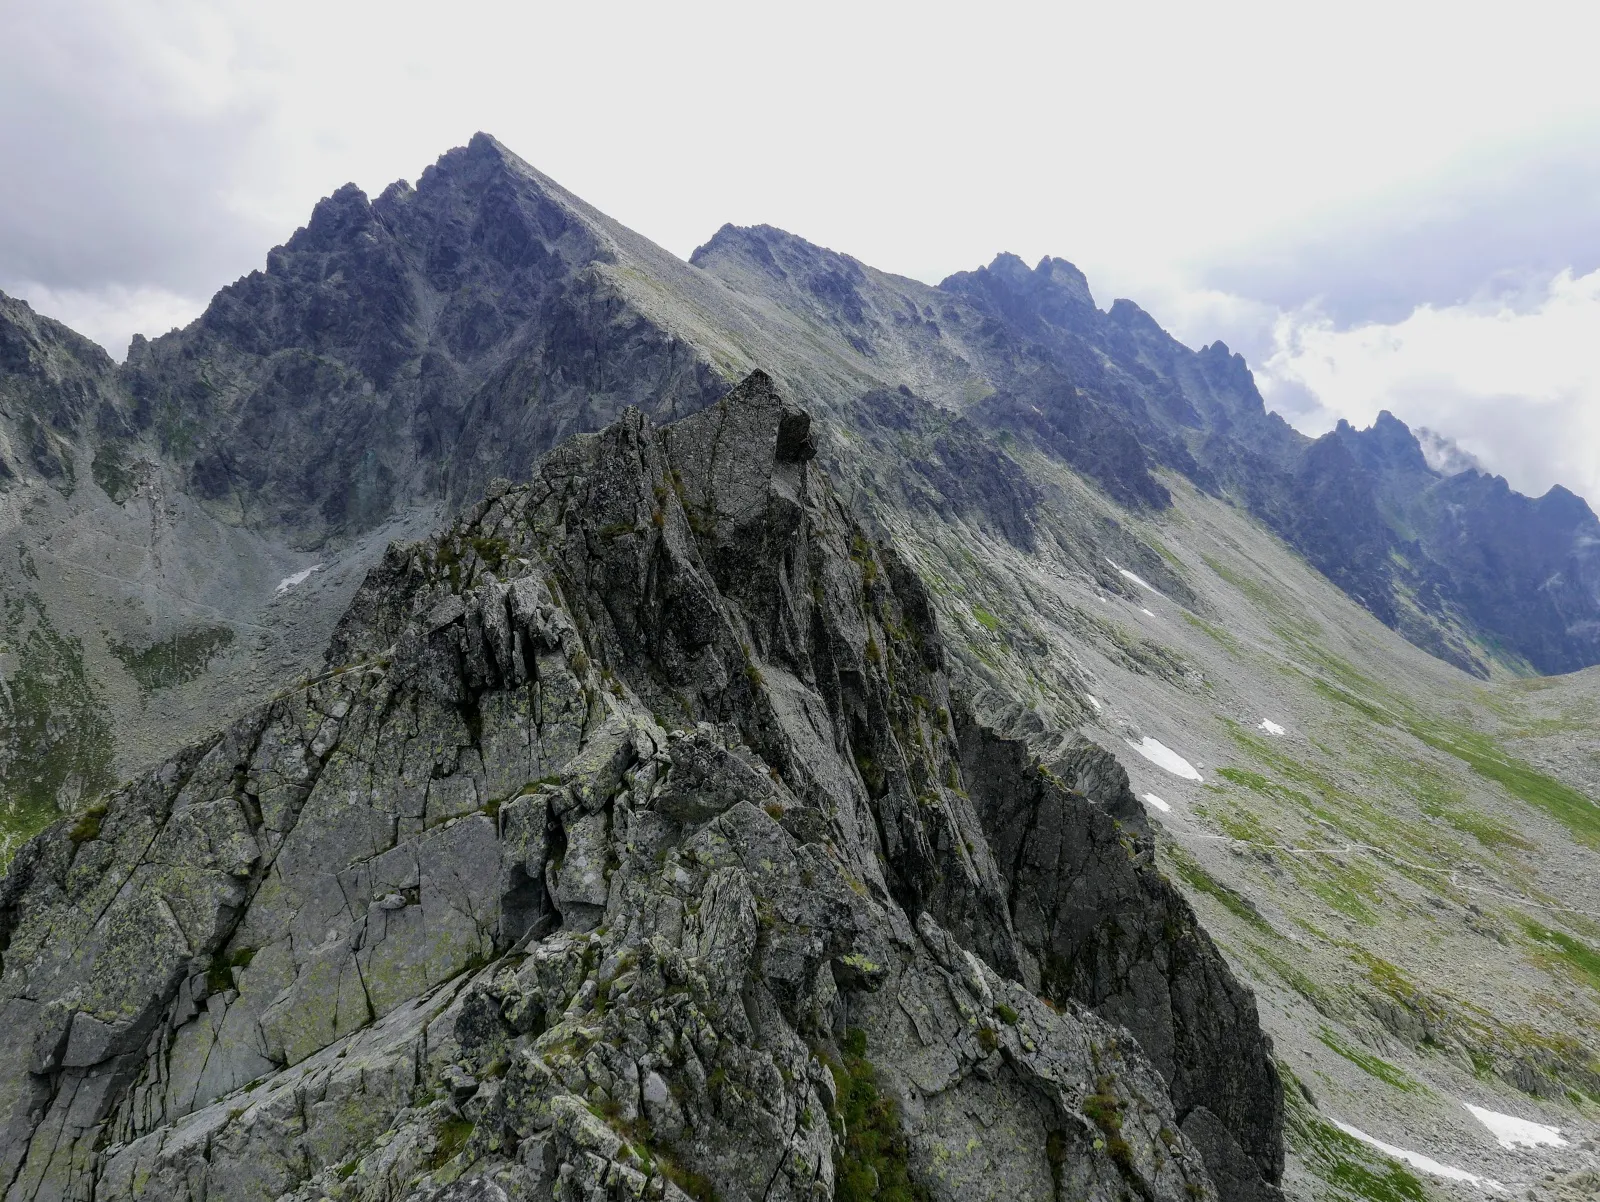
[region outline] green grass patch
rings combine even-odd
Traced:
[[[1244,842],[1265,844],[1273,841],[1269,832],[1254,813],[1237,805],[1218,805],[1213,812],[1212,817],[1229,837]]]
[[[75,810],[114,785],[112,727],[107,709],[85,667],[81,640],[61,635],[50,624],[42,602],[32,594],[5,598],[0,614],[0,772],[0,872],[22,844],[59,818],[62,810]]]
[[[1307,1169],[1330,1188],[1316,1193],[1320,1202],[1428,1202],[1429,1195],[1420,1180],[1405,1167],[1330,1124],[1312,1107],[1294,1074],[1280,1062],[1277,1069],[1285,1080],[1286,1140],[1301,1157]]]
[[[836,1141],[835,1198],[839,1202],[927,1202],[928,1192],[910,1178],[909,1150],[895,1102],[880,1092],[875,1071],[868,1058],[865,1032],[857,1028],[850,1031],[844,1044],[842,1064],[830,1065],[835,1081],[837,1101],[836,1121],[843,1139]]]
[[[984,628],[992,633],[999,633],[1001,626],[1000,620],[994,614],[979,606],[974,605],[969,608],[972,615]]]
[[[1380,1057],[1359,1050],[1346,1043],[1330,1028],[1323,1027],[1319,1036],[1320,1041],[1332,1051],[1372,1076],[1397,1089],[1407,1092],[1422,1092],[1427,1088],[1399,1068]]]
[[[1382,905],[1383,897],[1376,874],[1353,862],[1340,862],[1328,856],[1296,857],[1292,862],[1299,870],[1295,874],[1298,880],[1331,907],[1365,925],[1378,925],[1377,907]]]
[[[444,1120],[436,1134],[434,1150],[429,1159],[429,1168],[434,1169],[442,1167],[462,1151],[474,1131],[474,1123],[461,1117],[452,1116]]]
[[[1442,819],[1457,830],[1472,837],[1484,847],[1494,850],[1508,847],[1524,851],[1533,851],[1537,846],[1500,821],[1467,808],[1445,808],[1425,811]]]
[[[120,642],[108,643],[109,647],[144,692],[152,692],[195,679],[204,673],[211,660],[232,644],[236,635],[230,627],[214,625],[189,628],[143,648]]]
[[[1233,783],[1257,792],[1270,795],[1275,792],[1271,783],[1265,775],[1247,770],[1230,767],[1225,767],[1217,770],[1217,775]]]
[[[1533,920],[1523,919],[1519,923],[1529,938],[1537,942],[1542,950],[1560,959],[1575,975],[1584,980],[1593,988],[1600,992],[1600,951],[1564,932],[1545,927]]]
[[[1315,768],[1298,760],[1279,743],[1252,733],[1237,722],[1229,721],[1228,725],[1231,736],[1240,747],[1250,752],[1257,761],[1269,768],[1280,778],[1326,800],[1336,799],[1342,802],[1351,796],[1328,776]],[[1243,787],[1307,805],[1311,804],[1311,797],[1304,792],[1289,788],[1258,773],[1230,767],[1222,770],[1219,774]]]
[[[98,839],[101,833],[102,821],[107,811],[107,806],[101,802],[87,808],[81,813],[68,833],[69,840],[75,849],[84,843]]]
[[[1178,876],[1195,891],[1210,897],[1250,926],[1263,933],[1273,934],[1271,926],[1252,903],[1237,891],[1217,880],[1183,850],[1174,845],[1167,852],[1167,859]]]
[[[1371,761],[1383,776],[1411,795],[1425,815],[1444,821],[1461,833],[1469,835],[1491,850],[1510,847],[1525,851],[1534,850],[1536,845],[1497,819],[1473,810],[1467,803],[1464,795],[1432,767],[1415,759],[1394,755],[1377,755]]]
[[[1245,659],[1244,649],[1233,635],[1225,629],[1202,618],[1184,609],[1181,613],[1182,619],[1189,625],[1205,634],[1236,659]]]
[[[1498,784],[1513,796],[1541,810],[1564,825],[1581,841],[1600,850],[1600,807],[1586,795],[1509,754],[1491,737],[1460,726],[1434,721],[1417,721],[1410,724],[1411,732],[1424,743],[1461,760],[1480,776]]]
[[[1331,1164],[1326,1178],[1330,1183],[1346,1189],[1356,1198],[1369,1202],[1426,1202],[1427,1197],[1420,1180],[1398,1162],[1389,1161],[1386,1167],[1376,1169],[1350,1159],[1344,1159]],[[1336,1134],[1344,1135],[1335,1128],[1328,1128]],[[1359,1142],[1351,1138],[1350,1142],[1359,1146]]]
[[[1600,806],[1587,796],[1511,754],[1494,738],[1464,724],[1423,716],[1413,706],[1335,657],[1321,652],[1319,666],[1339,679],[1337,684],[1323,679],[1312,682],[1322,696],[1363,716],[1375,724],[1407,732],[1426,745],[1460,760],[1479,776],[1500,786],[1510,795],[1550,815],[1589,847],[1600,848]],[[1505,831],[1497,823],[1480,828],[1493,840]]]
[[[1396,725],[1396,715],[1382,705],[1360,696],[1346,689],[1320,679],[1314,679],[1311,683],[1316,692],[1326,699],[1351,709],[1377,725],[1389,727]]]
[[[1112,1093],[1112,1079],[1107,1075],[1097,1079],[1096,1091],[1085,1099],[1082,1110],[1101,1131],[1107,1153],[1125,1177],[1134,1178],[1136,1174],[1131,1147],[1122,1134],[1121,1104]]]
[[[212,993],[219,993],[234,987],[232,969],[248,967],[257,952],[255,948],[241,948],[235,950],[232,954],[226,955],[219,951],[212,959],[207,972],[207,982]]]
[[[1254,942],[1246,942],[1248,949],[1293,990],[1308,1001],[1321,1013],[1328,1013],[1331,1001],[1323,988],[1293,965],[1284,957]]]
[[[91,461],[91,473],[95,481],[115,503],[121,504],[131,496],[137,484],[135,476],[125,459],[119,446],[114,443],[104,443],[97,448]]]

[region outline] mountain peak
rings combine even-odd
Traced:
[[[1412,476],[1433,476],[1420,442],[1407,425],[1387,410],[1382,410],[1368,429],[1358,431],[1342,418],[1336,431],[1362,465],[1369,470],[1380,473],[1398,472]]]
[[[1002,251],[984,268],[952,274],[940,283],[939,288],[994,307],[1026,328],[1046,326],[1075,329],[1096,318],[1097,311],[1085,276],[1067,260],[1045,256],[1033,270],[1016,254]]]
[[[491,157],[503,162],[514,161],[519,162],[523,161],[491,134],[481,130],[475,132],[467,144],[466,150],[478,157]]]
[[[365,192],[353,183],[347,183],[316,203],[308,223],[294,234],[287,245],[290,250],[306,250],[329,249],[332,245],[343,242],[372,221],[371,205]]]

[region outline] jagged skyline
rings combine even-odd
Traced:
[[[0,90],[10,111],[30,114],[0,135],[7,160],[24,166],[0,184],[0,287],[94,337],[120,358],[132,331],[155,334],[195,317],[215,288],[261,264],[262,248],[284,241],[314,201],[351,178],[372,194],[483,127],[559,180],[682,257],[724,222],[769,223],[930,284],[1009,249],[1029,260],[1061,254],[1085,269],[1102,305],[1129,295],[1192,347],[1220,337],[1247,356],[1270,403],[1306,433],[1322,433],[1341,416],[1366,426],[1383,407],[1447,436],[1530,495],[1560,482],[1590,497],[1600,492],[1600,391],[1587,347],[1600,309],[1600,174],[1588,153],[1600,112],[1585,81],[1576,5],[1538,5],[1510,26],[1410,10],[1271,17],[1244,3],[1146,16],[1012,8],[978,17],[893,9],[749,21],[713,5],[600,15],[479,3],[443,16],[397,9],[379,26],[360,7],[116,6],[88,0],[9,13]]]

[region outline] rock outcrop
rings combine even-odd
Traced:
[[[438,539],[392,547],[357,595],[329,649],[329,669],[51,828],[20,851],[0,892],[0,1176],[8,1199],[230,1199],[953,1198],[1168,1199],[1272,1197],[1281,1162],[1281,1098],[1251,1000],[1150,862],[1148,842],[976,722],[950,683],[930,601],[913,573],[855,523],[817,467],[809,420],[757,373],[712,408],[660,430],[637,409],[545,457],[528,486],[500,486]],[[1077,753],[1085,779],[1109,776]]]

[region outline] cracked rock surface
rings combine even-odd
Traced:
[[[46,831],[20,851],[0,891],[0,1177],[7,1199],[775,1199],[866,1197],[1189,1200],[1275,1198],[1282,1169],[1282,1094],[1254,1008],[1183,900],[1152,868],[1153,848],[1113,759],[1078,746],[1059,775],[980,723],[951,683],[930,600],[912,571],[858,528],[815,464],[809,419],[757,372],[710,409],[659,430],[638,410],[549,454],[526,487],[500,487],[437,539],[392,547],[355,597],[328,650],[329,669]]]

